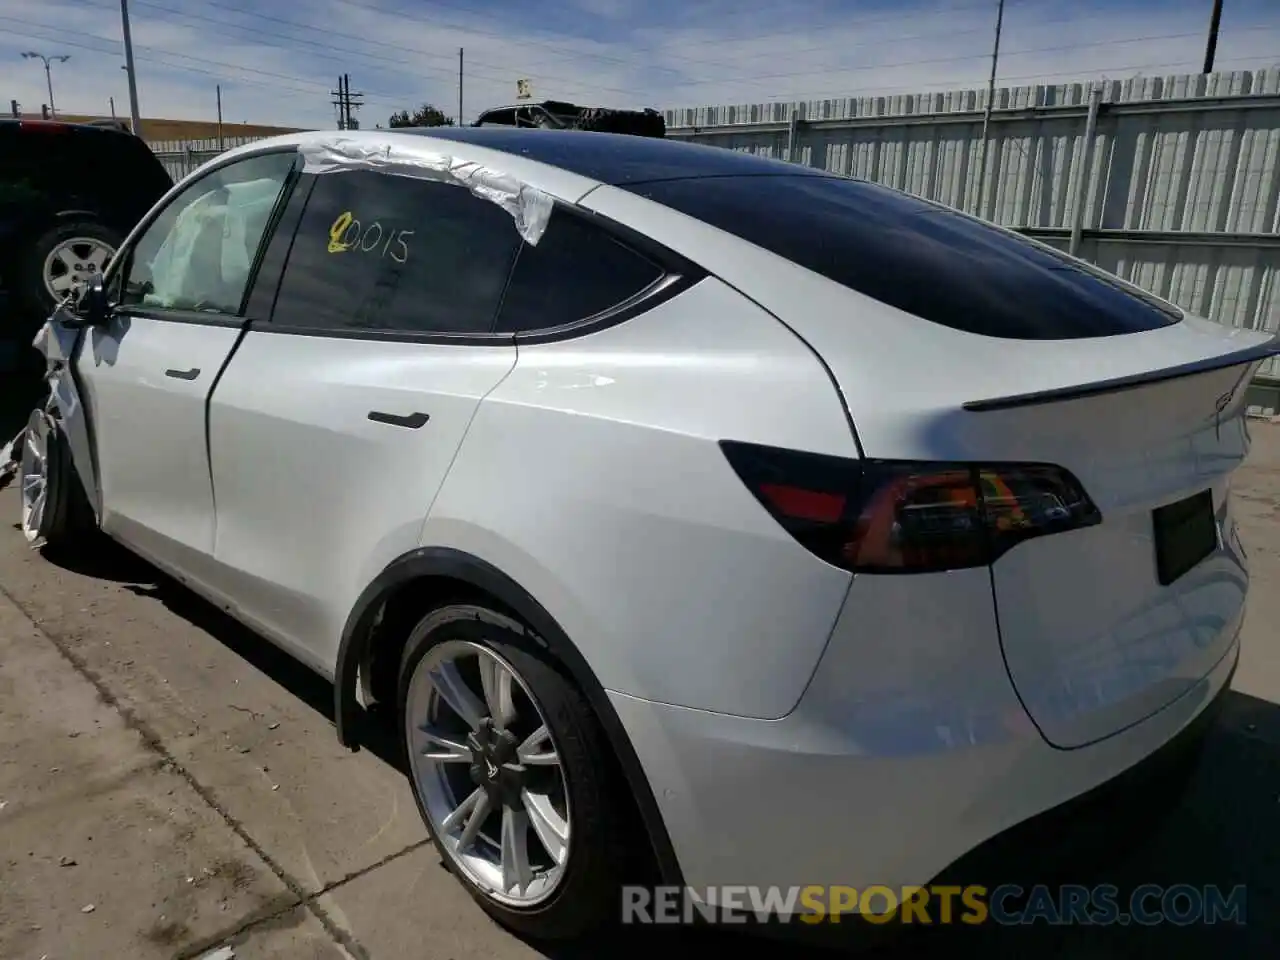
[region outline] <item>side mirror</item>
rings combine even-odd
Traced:
[[[78,294],[73,307],[63,324],[75,327],[104,327],[110,322],[111,310],[101,272],[95,272]],[[67,324],[67,320],[73,321]]]

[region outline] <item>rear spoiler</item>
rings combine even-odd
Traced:
[[[986,412],[1039,405],[1125,391],[1154,383],[1171,380],[1235,366],[1254,363],[1280,353],[1280,333],[1263,342],[1235,351],[1171,367],[1088,383],[962,403],[962,409],[972,412]]]

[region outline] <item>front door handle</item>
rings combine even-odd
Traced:
[[[406,415],[400,415],[379,411],[370,411],[367,416],[370,421],[413,429],[417,429],[429,422],[429,414],[418,412]]]
[[[195,380],[201,372],[200,368],[191,368],[187,370],[167,369],[164,374],[169,377],[189,381]]]

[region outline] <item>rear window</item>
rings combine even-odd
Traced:
[[[1110,275],[984,223],[878,185],[843,178],[781,175],[712,177],[633,184],[626,189],[726,231],[856,291],[927,320],[961,331],[1006,339],[1047,340],[1110,336],[1156,329],[1177,322],[1180,314],[1151,297],[1129,290]]]

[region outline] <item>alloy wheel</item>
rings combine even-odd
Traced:
[[[24,435],[20,469],[21,487],[21,525],[23,533],[28,542],[34,542],[39,538],[47,507],[49,490],[49,472],[47,434],[29,425]]]
[[[544,715],[526,684],[509,662],[482,644],[459,640],[442,642],[428,651],[415,669],[407,691],[405,720],[410,769],[426,816],[442,851],[473,884],[496,901],[509,907],[530,908],[548,899],[560,885],[568,859],[571,831],[567,786],[559,754]]]
[[[54,300],[59,302],[86,284],[93,275],[104,271],[115,251],[111,246],[99,239],[88,237],[72,237],[57,244],[45,258],[42,275],[45,287]]]

